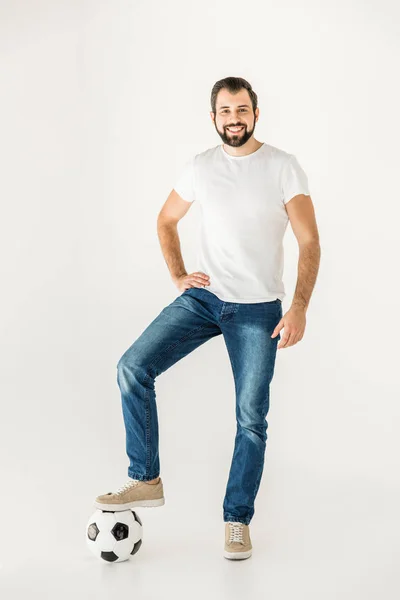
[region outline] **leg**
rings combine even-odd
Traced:
[[[221,328],[230,358],[235,382],[236,398],[236,414],[237,428],[232,462],[223,507],[224,521],[239,521],[248,525],[254,515],[254,503],[259,487],[263,470],[268,426],[266,419],[269,408],[269,387],[273,376],[277,346],[280,335],[272,339],[271,334],[282,316],[281,301],[277,301],[251,304],[241,304],[232,319],[222,324]]]
[[[184,293],[179,296],[158,315],[121,357],[117,366],[117,380],[121,393],[123,414],[126,432],[126,451],[129,459],[128,476],[138,480],[149,481],[158,477],[160,472],[159,453],[159,436],[155,386],[155,378],[181,359],[208,340],[220,334],[221,330],[210,313],[196,306],[197,300]]]

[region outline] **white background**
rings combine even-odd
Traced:
[[[2,1],[0,5],[1,91],[1,373],[0,590],[6,598],[107,598],[125,593],[138,598],[241,599],[263,594],[274,600],[361,600],[399,598],[400,406],[398,338],[399,334],[399,114],[399,8],[394,1],[213,1]],[[227,76],[244,76],[258,93],[260,114],[254,137],[294,154],[307,173],[319,228],[322,254],[319,275],[307,314],[306,336],[296,346],[279,350],[272,385],[266,460],[250,529],[254,555],[247,561],[224,560],[222,506],[236,431],[233,376],[222,336],[208,342],[156,379],[160,435],[160,460],[166,503],[160,510],[138,509],[144,528],[144,544],[132,562],[115,565],[101,564],[85,546],[85,527],[95,496],[113,490],[127,479],[125,436],[116,371],[118,359],[157,314],[180,293],[171,280],[157,237],[156,218],[184,164],[191,156],[221,142],[210,119],[210,92],[215,81]],[[284,311],[290,307],[297,276],[298,245],[289,225],[285,239]],[[195,204],[178,226],[186,269],[193,272],[199,209]]]

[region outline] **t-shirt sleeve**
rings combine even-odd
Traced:
[[[295,195],[301,194],[310,195],[308,180],[307,176],[297,159],[294,155],[289,155],[289,158],[286,162],[283,168],[281,184],[282,198],[284,205],[291,200]]]
[[[186,201],[191,202],[195,201],[195,195],[194,172],[194,156],[191,160],[187,161],[181,170],[175,183],[174,188],[181,198]]]

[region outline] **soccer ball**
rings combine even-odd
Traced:
[[[127,560],[132,556],[137,553],[142,543],[142,523],[138,515],[133,510],[115,511],[104,511],[98,508],[90,518],[87,523],[86,532],[86,540],[89,547],[95,556],[108,562],[121,562]]]

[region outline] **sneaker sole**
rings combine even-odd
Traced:
[[[228,559],[239,560],[249,558],[252,554],[252,550],[248,550],[250,551],[242,552],[232,552],[224,551],[224,557]]]
[[[120,504],[107,504],[95,501],[94,504],[95,507],[105,511],[120,511],[127,510],[138,507],[148,507],[148,508],[161,506],[165,504],[165,497],[159,499],[141,500],[133,501],[128,503]]]

